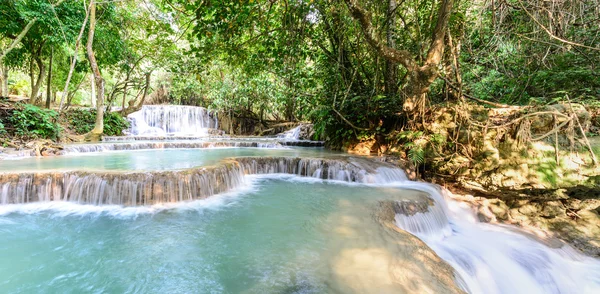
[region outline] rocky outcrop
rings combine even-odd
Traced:
[[[395,223],[395,217],[398,210],[405,211],[396,201],[381,201],[374,214],[375,220],[380,223],[385,230],[395,238],[397,247],[398,254],[391,257],[387,264],[389,272],[394,283],[401,286],[404,293],[465,293],[457,285],[457,281],[460,279],[451,266],[442,259],[429,247],[419,239],[403,230],[399,229]]]
[[[501,190],[490,192],[478,190],[467,190],[454,187],[453,199],[469,203],[475,209],[480,220],[486,222],[497,222],[516,225],[524,228],[536,231],[549,237],[555,237],[565,241],[588,255],[600,257],[600,188],[596,187],[575,186],[570,188],[560,189]]]

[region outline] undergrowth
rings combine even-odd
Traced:
[[[65,117],[71,130],[78,134],[84,134],[92,130],[94,126],[96,114],[96,110],[82,109],[72,109],[65,112]],[[121,135],[123,130],[129,127],[129,122],[119,114],[114,112],[104,113],[104,135],[113,136]]]
[[[58,113],[53,110],[43,109],[30,104],[16,103],[12,109],[5,109],[4,114],[0,119],[0,135],[12,137],[18,137],[25,140],[36,139],[46,139],[57,140],[62,130],[61,126],[57,123]]]

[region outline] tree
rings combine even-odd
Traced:
[[[430,86],[438,76],[437,68],[443,56],[444,48],[444,38],[448,24],[453,5],[453,0],[440,0],[435,28],[432,33],[429,49],[425,60],[421,66],[410,52],[387,46],[380,40],[371,22],[371,18],[368,12],[357,4],[357,0],[345,0],[351,14],[359,23],[367,43],[382,57],[391,62],[403,65],[408,72],[408,84],[406,90],[406,96],[403,105],[403,109],[410,114],[424,109],[426,100],[426,96]]]
[[[96,92],[96,118],[94,127],[86,136],[86,140],[98,141],[103,133],[104,129],[104,81],[97,63],[93,48],[93,44],[96,25],[96,4],[95,0],[91,0],[90,5],[88,37],[86,47],[89,63],[94,77]]]

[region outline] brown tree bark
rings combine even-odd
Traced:
[[[86,50],[94,78],[96,91],[96,118],[94,128],[89,133],[85,135],[86,140],[91,141],[99,141],[101,136],[103,133],[104,100],[104,81],[97,63],[93,49],[93,44],[96,22],[96,4],[95,0],[91,0],[90,5],[89,27],[88,34],[88,38],[86,46]]]
[[[345,0],[346,3],[352,16],[360,25],[366,41],[378,54],[391,62],[403,65],[408,70],[408,85],[404,92],[406,96],[404,100],[403,107],[404,111],[408,113],[416,113],[422,111],[425,105],[425,95],[429,91],[429,87],[438,76],[437,68],[442,58],[444,50],[444,37],[452,9],[453,5],[453,0],[443,0],[439,3],[438,14],[435,28],[432,34],[429,48],[423,65],[419,65],[411,53],[406,50],[401,50],[387,46],[380,40],[376,30],[372,24],[370,14],[364,9],[358,5],[357,0]]]

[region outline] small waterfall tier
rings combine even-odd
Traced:
[[[284,132],[277,135],[278,138],[280,138],[288,140],[299,140],[300,138],[301,126],[298,126],[294,128]]]
[[[202,140],[214,142],[228,142],[232,141],[247,142],[276,142],[282,145],[287,146],[312,147],[325,147],[325,141],[299,140],[290,140],[285,138],[279,137],[229,137],[221,136],[200,138],[192,136],[180,136],[176,135],[170,136],[148,136],[140,135],[138,136],[104,136],[102,139],[103,142],[117,142],[140,141],[185,141]]]
[[[136,206],[201,199],[239,187],[244,183],[244,174],[261,174],[282,173],[322,179],[364,183],[384,183],[388,181],[405,181],[406,177],[403,171],[383,163],[353,158],[339,158],[331,159],[284,157],[241,157],[227,160],[216,166],[196,168],[178,171],[158,172],[91,172],[87,171],[27,173],[0,173],[0,204],[17,204],[46,201],[69,201],[82,204],[104,205],[108,204],[115,205]]]
[[[468,293],[597,293],[600,288],[600,261],[584,256],[569,246],[547,246],[544,240],[516,229],[508,230],[504,227],[480,222],[471,210],[460,206],[448,196],[449,192],[436,185],[417,182],[406,182],[399,186],[420,191],[427,195],[418,199],[399,200],[392,204],[395,222],[398,227],[421,239],[455,270],[457,275],[457,284]]]
[[[169,105],[144,105],[141,110],[133,113],[128,116],[131,126],[126,133],[130,135],[139,136],[161,136],[174,135],[207,136],[210,129],[218,129],[218,121],[217,114],[202,107]]]
[[[409,182],[402,186],[424,192],[427,196],[414,200],[407,200],[397,201],[394,205],[396,225],[402,229],[420,237],[425,238],[439,240],[450,235],[452,231],[449,220],[449,214],[446,201],[442,195],[443,192],[439,186],[427,183]]]
[[[219,148],[283,148],[285,146],[275,141],[254,142],[250,141],[185,141],[181,142],[165,141],[152,141],[150,142],[128,142],[88,144],[80,144],[66,145],[61,153],[66,154],[97,152],[112,151],[135,150],[166,149],[196,149]]]

